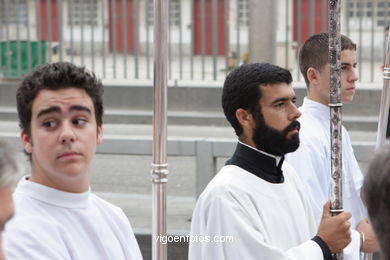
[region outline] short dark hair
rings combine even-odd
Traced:
[[[317,70],[321,70],[328,63],[329,39],[329,34],[324,32],[313,35],[307,39],[300,49],[299,56],[299,62],[300,70],[305,80],[307,86],[309,86],[309,81],[307,77],[307,70],[311,67]],[[356,45],[351,39],[344,35],[341,35],[341,51],[346,50],[356,50]]]
[[[389,249],[390,241],[390,146],[386,146],[377,153],[371,162],[363,185],[363,199],[367,205],[368,213],[376,235],[378,239],[381,250],[385,260],[390,260],[390,247]]]
[[[94,73],[86,70],[85,67],[80,67],[68,62],[56,62],[39,66],[24,78],[16,93],[17,108],[19,119],[19,125],[21,129],[25,131],[27,135],[31,135],[31,128],[32,106],[33,102],[38,94],[40,90],[46,89],[49,90],[56,90],[68,88],[77,88],[85,90],[88,95],[92,100],[94,107],[96,121],[98,126],[102,125],[103,121],[103,102],[102,98],[103,94],[103,87],[101,81],[96,77]]]
[[[253,63],[251,64],[245,64],[238,67],[228,74],[224,83],[222,98],[222,105],[225,116],[234,129],[237,136],[241,136],[243,130],[242,127],[237,119],[235,114],[237,109],[241,108],[249,111],[254,114],[258,113],[260,108],[259,105],[259,101],[261,97],[261,90],[259,86],[277,83],[285,83],[290,84],[292,81],[291,73],[286,69],[267,63]]]

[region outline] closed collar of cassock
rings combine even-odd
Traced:
[[[283,173],[281,169],[284,159],[285,158],[268,154],[262,151],[241,142],[238,142],[236,149],[233,155],[226,163],[226,165],[235,165],[253,174],[262,179],[271,183],[283,183],[284,181]]]

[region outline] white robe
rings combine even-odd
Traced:
[[[303,115],[297,120],[301,122],[300,137],[300,145],[296,152],[286,154],[286,159],[295,169],[307,187],[317,225],[318,225],[321,219],[323,206],[330,197],[330,167],[331,162],[330,145],[330,122],[329,107],[304,97],[303,105],[299,108]],[[363,176],[353,152],[353,150],[348,132],[342,127],[343,191],[343,204],[345,210],[349,211],[352,215],[350,221],[352,229],[356,229],[357,224],[362,220],[367,217],[367,213],[360,197],[360,191],[363,181]],[[352,231],[353,241],[344,251],[346,260],[350,260],[359,259],[360,237],[358,233]]]
[[[127,218],[121,209],[99,198],[89,191],[84,193],[69,193],[50,188],[24,179],[19,182],[14,194],[15,216],[6,224],[3,240],[4,249],[7,260],[111,260],[141,260],[142,258],[138,245],[129,222]]]
[[[190,242],[189,249],[189,260],[235,260],[239,259],[256,260],[323,260],[323,254],[319,245],[310,239],[316,235],[315,224],[310,205],[304,192],[303,185],[289,163],[283,163],[284,182],[275,184],[267,182],[243,169],[234,165],[224,166],[208,185],[197,201],[192,219],[191,230],[191,237],[200,236],[204,239],[209,238],[212,242],[215,236],[232,236],[233,242],[224,243]]]

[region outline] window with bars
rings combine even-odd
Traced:
[[[349,2],[348,5],[348,9],[347,13],[350,18],[358,18],[367,17],[372,18],[373,15],[375,19],[377,26],[384,26],[390,22],[390,1],[380,1],[373,3],[374,2],[359,1],[357,2]]]
[[[0,0],[0,23],[1,25],[12,24],[22,24],[27,26],[28,20],[28,9],[27,0],[20,0],[16,2],[12,0]]]
[[[179,27],[181,23],[181,8],[180,1],[182,0],[169,0],[169,22],[171,26],[177,26]],[[154,22],[154,17],[153,0],[148,0],[147,3],[147,18],[146,16],[148,26],[153,26]]]
[[[98,5],[97,0],[72,0],[68,2],[68,23],[71,27],[71,25],[75,26],[79,26],[82,24],[88,26],[97,26],[98,20]]]

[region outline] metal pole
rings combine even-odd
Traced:
[[[341,86],[340,77],[341,79],[341,59],[340,61],[341,49],[340,22],[340,12],[341,0],[329,0],[329,47],[330,82],[330,120],[331,154],[331,215],[337,215],[343,211],[342,184],[342,133],[341,116],[342,104],[340,92]],[[342,252],[334,254],[334,259],[341,260],[344,258]]]
[[[168,168],[166,151],[167,133],[167,43],[168,15],[168,0],[154,0],[154,16],[155,20],[154,27],[154,91],[153,114],[153,146],[152,155],[153,157],[152,168],[152,236],[152,260],[167,260],[167,245],[158,239],[153,239],[156,236],[166,236],[166,186],[168,179]]]
[[[376,147],[378,149],[385,144],[386,140],[386,133],[388,124],[388,120],[390,104],[390,33],[388,36],[386,48],[385,53],[385,58],[383,76],[383,87],[382,91],[380,108],[377,134]]]

